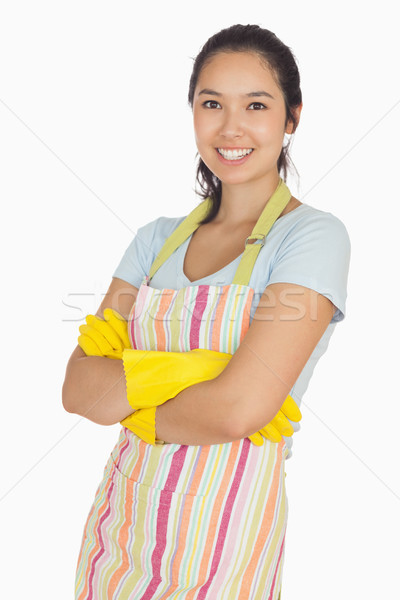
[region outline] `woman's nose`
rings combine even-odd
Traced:
[[[226,112],[224,115],[220,130],[220,135],[228,139],[242,136],[244,127],[241,116],[235,112]]]

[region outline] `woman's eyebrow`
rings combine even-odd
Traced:
[[[262,91],[257,91],[246,94],[249,97],[254,97],[265,96],[270,98],[274,100],[274,97],[270,94],[268,92],[264,91],[260,90]]]
[[[265,96],[270,98],[274,101],[274,97],[266,91],[260,90],[261,91],[256,91],[245,94],[243,94],[243,96],[250,97],[258,97]],[[205,88],[199,92],[199,96],[203,94],[207,95],[211,95],[221,97],[223,94],[211,89]]]
[[[206,88],[202,90],[201,90],[198,95],[203,95],[201,94],[209,95],[222,96],[222,94],[213,90]]]

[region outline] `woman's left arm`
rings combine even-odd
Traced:
[[[289,283],[275,283],[267,286],[261,298],[250,327],[226,368],[217,378],[194,385],[184,390],[156,410],[156,438],[173,443],[199,445],[227,442],[247,437],[264,427],[278,412],[334,315],[335,307],[328,298],[309,288]],[[221,430],[225,436],[226,440],[221,438]]]

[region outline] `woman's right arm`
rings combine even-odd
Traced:
[[[87,356],[78,344],[68,361],[62,392],[63,405],[67,412],[78,414],[100,425],[111,425],[116,424],[132,414],[133,410],[127,399],[126,381],[122,360],[96,356]],[[219,412],[215,410],[215,405],[207,406],[207,417],[198,432],[198,406],[203,397],[215,398],[216,389],[218,378],[192,385],[182,393],[190,397],[190,406],[186,406],[186,411],[178,419],[179,435],[191,433],[189,443],[222,443],[235,440],[227,426],[226,412],[221,405]],[[114,277],[106,295],[95,316],[103,317],[104,308],[113,308],[127,320],[138,293],[138,288]],[[158,424],[162,427],[164,419],[161,413],[157,419]],[[174,403],[179,402],[179,394]],[[223,414],[222,420],[220,414],[222,410]]]
[[[87,356],[78,344],[72,353],[66,368],[66,372],[62,390],[62,400],[64,408],[69,412],[81,415],[98,424],[107,425],[117,423],[132,413],[132,409],[126,398],[126,384],[122,360],[113,359],[95,356]],[[105,308],[113,308],[127,320],[138,293],[138,288],[118,278],[113,278],[108,290],[98,310],[96,315],[103,318],[103,312]]]

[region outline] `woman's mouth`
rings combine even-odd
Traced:
[[[223,148],[217,148],[217,152],[224,158],[231,161],[234,160],[239,160],[250,154],[253,150],[252,148],[244,149],[229,149],[227,150]]]
[[[223,164],[231,166],[237,166],[241,165],[248,160],[254,149],[252,148],[238,148],[232,149],[216,148],[217,155],[220,162]]]

